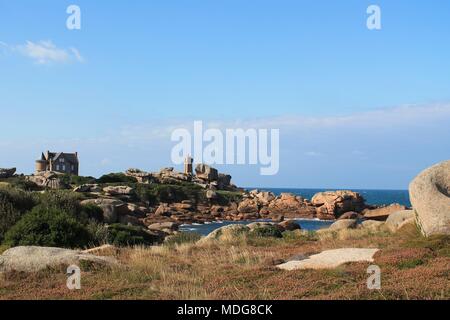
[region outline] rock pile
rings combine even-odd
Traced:
[[[364,198],[360,194],[356,192],[342,190],[344,191],[340,191],[324,192],[318,193],[312,198],[311,203],[316,207],[317,215],[320,217],[338,217],[343,214],[350,211],[357,212],[361,212],[366,207]]]
[[[41,172],[34,175],[28,176],[27,179],[32,182],[41,187],[52,189],[66,189],[70,187],[65,183],[60,178],[62,174],[60,173],[49,171],[45,171],[47,172]]]
[[[406,206],[405,206],[398,204],[392,204],[388,206],[384,206],[374,209],[368,209],[364,210],[363,214],[365,219],[384,221],[392,214],[396,212],[406,210]]]

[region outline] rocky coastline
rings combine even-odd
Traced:
[[[196,223],[200,224],[218,221],[271,221],[277,224],[290,219],[316,219],[329,221],[347,219],[374,220],[386,220],[390,213],[408,209],[398,204],[382,206],[373,206],[366,204],[365,200],[359,193],[348,190],[329,191],[317,193],[310,200],[291,193],[276,194],[262,190],[247,190],[238,187],[232,183],[232,177],[204,164],[198,164],[195,169],[195,174],[187,174],[175,171],[174,168],[165,168],[153,173],[131,168],[123,173],[108,174],[98,179],[87,177],[70,177],[54,172],[45,172],[28,176],[17,176],[14,169],[2,170],[3,178],[21,177],[42,192],[54,190],[67,190],[80,195],[80,204],[97,206],[102,212],[101,222],[108,224],[120,224],[142,228],[147,232],[163,237],[176,233],[180,225]]]

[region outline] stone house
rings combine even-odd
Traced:
[[[53,172],[63,173],[73,175],[79,175],[79,165],[78,154],[77,152],[73,153],[53,152],[48,151],[41,154],[41,159],[36,160],[36,173],[48,172],[52,171]]]

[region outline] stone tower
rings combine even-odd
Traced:
[[[189,175],[193,175],[193,158],[189,156],[188,155],[185,159],[184,164],[184,174]]]

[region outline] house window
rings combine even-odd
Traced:
[[[66,166],[64,165],[62,165],[62,171],[65,171],[66,170]]]
[[[56,165],[56,170],[59,171],[60,170],[60,166],[58,165]]]
[[[65,162],[65,159],[64,158],[60,158],[60,162],[63,163]]]
[[[74,165],[71,165],[71,170],[74,171],[75,169]]]

